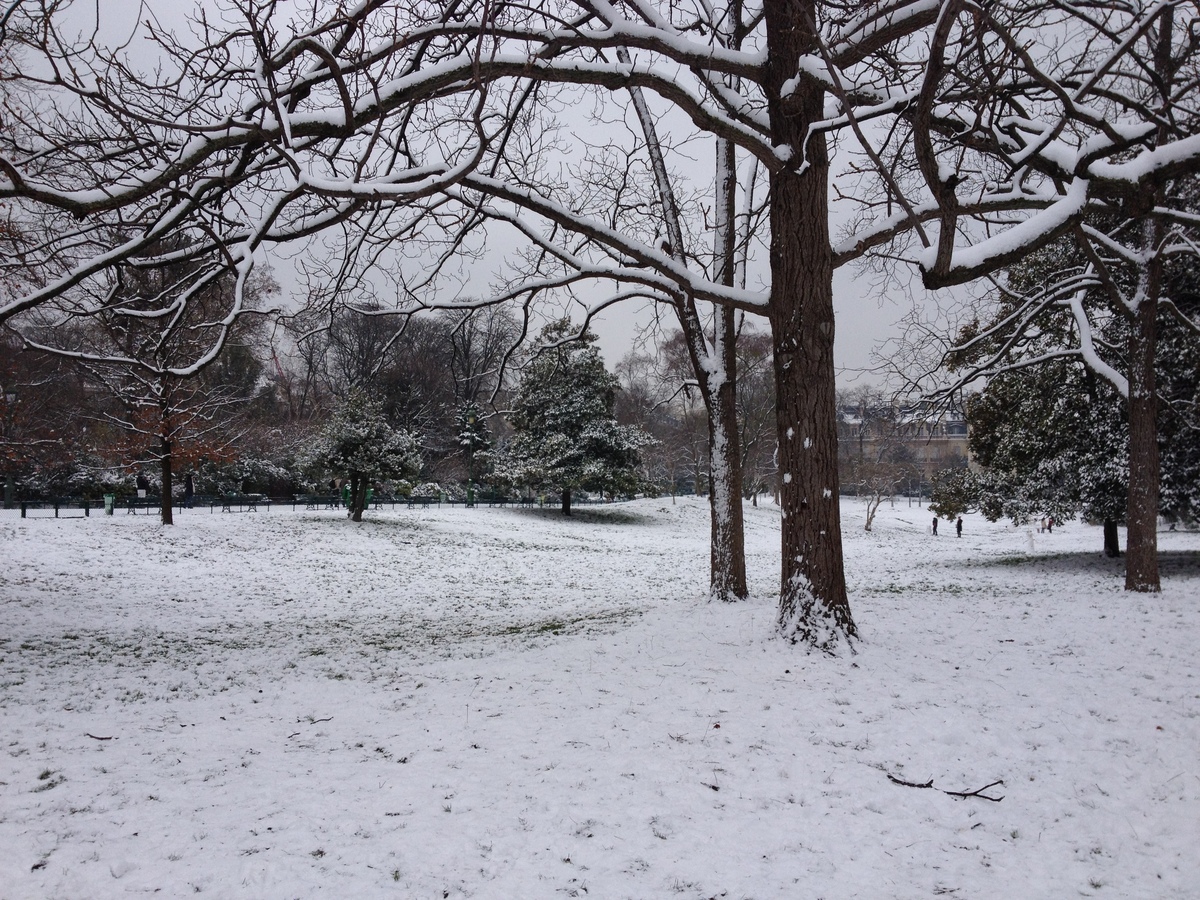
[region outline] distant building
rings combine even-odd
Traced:
[[[841,404],[838,409],[838,434],[839,462],[844,464],[871,463],[889,463],[909,468],[912,475],[926,482],[939,470],[970,465],[967,423],[961,409],[924,403],[904,404],[882,402],[870,404]]]

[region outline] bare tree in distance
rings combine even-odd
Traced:
[[[194,266],[186,261],[141,269],[136,258],[120,268],[102,310],[78,315],[70,305],[56,304],[55,315],[45,306],[25,317],[17,329],[27,349],[68,360],[83,372],[86,382],[116,402],[102,405],[98,417],[126,433],[130,460],[146,454],[157,462],[160,482],[160,518],[164,525],[173,524],[173,485],[178,457],[184,444],[203,445],[222,433],[229,409],[249,400],[258,385],[211,377],[221,369],[222,356],[212,352],[213,344],[222,344],[227,358],[235,344],[255,341],[254,330],[270,312],[264,302],[278,290],[267,269],[256,270],[247,280],[246,299],[234,302],[232,278],[195,278]],[[243,303],[245,311],[226,325],[220,318],[233,302]],[[171,256],[170,248],[154,248],[157,259]],[[226,433],[214,441],[219,444],[231,437]]]

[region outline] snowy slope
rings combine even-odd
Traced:
[[[1167,575],[1162,596],[1125,595],[1119,565],[1101,558],[1099,530],[1076,524],[1036,536],[968,516],[964,537],[929,535],[925,509],[884,505],[872,533],[862,532],[862,506],[843,504],[852,607],[864,639],[853,657],[811,657],[771,637],[779,514],[746,507],[753,599],[735,606],[706,603],[708,513],[701,501],[668,499],[581,510],[569,522],[548,511],[455,508],[377,512],[359,526],[332,512],[181,513],[173,529],[127,514],[68,521],[0,516],[0,898],[119,897],[143,893],[229,897],[1017,897],[1200,897],[1200,534],[1160,533]],[[985,799],[952,797],[997,781]]]

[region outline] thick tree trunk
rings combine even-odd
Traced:
[[[161,520],[163,525],[173,525],[173,518],[172,494],[173,490],[173,451],[172,442],[166,437],[160,437],[160,471],[162,485],[160,503]]]
[[[1104,552],[1107,557],[1112,558],[1119,558],[1121,555],[1117,522],[1111,519],[1105,519],[1103,522],[1103,530]]]
[[[765,4],[768,50],[766,93],[775,142],[794,151],[793,170],[774,173],[771,182],[771,306],[782,509],[782,571],[778,625],[786,638],[831,652],[857,635],[846,592],[840,526],[836,421],[832,279],[833,270],[828,221],[828,153],[823,133],[809,133],[809,125],[824,117],[824,88],[804,75],[789,96],[781,99],[785,82],[801,72],[800,57],[817,51],[812,0]]]
[[[1161,590],[1157,550],[1157,523],[1159,508],[1160,466],[1157,433],[1157,400],[1154,364],[1157,339],[1156,306],[1157,288],[1155,266],[1151,263],[1148,289],[1141,298],[1129,340],[1129,477],[1127,513],[1126,591],[1155,592]]]
[[[562,513],[567,516],[571,515],[571,488],[563,488],[561,496],[561,505]]]
[[[1150,216],[1163,191],[1160,186],[1153,196],[1138,196],[1134,203],[1143,219],[1142,251],[1145,261],[1139,266],[1136,299],[1128,344],[1129,480],[1126,518],[1127,524],[1126,591],[1157,592],[1161,590],[1157,550],[1157,522],[1159,510],[1160,464],[1157,437],[1157,391],[1155,370],[1158,300],[1162,283],[1165,228],[1162,220]],[[1163,8],[1155,57],[1156,81],[1165,109],[1170,102],[1174,67],[1171,54],[1174,8],[1168,5]],[[1168,138],[1166,120],[1160,120],[1156,143],[1166,143]]]

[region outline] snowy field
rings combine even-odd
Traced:
[[[964,537],[928,535],[925,509],[885,505],[868,535],[859,502],[843,504],[852,607],[864,639],[854,656],[813,657],[772,638],[778,512],[746,508],[753,600],[736,606],[706,603],[708,514],[701,502],[668,499],[581,510],[570,521],[548,511],[437,509],[374,513],[360,526],[333,512],[179,513],[174,529],[126,514],[57,521],[0,513],[0,898],[184,897],[613,898],[1197,898],[1200,888],[1200,534],[1160,533],[1166,579],[1162,596],[1127,596],[1119,564],[1102,559],[1100,530],[1074,523],[1045,536],[967,517]],[[952,796],[987,786],[986,798]]]

